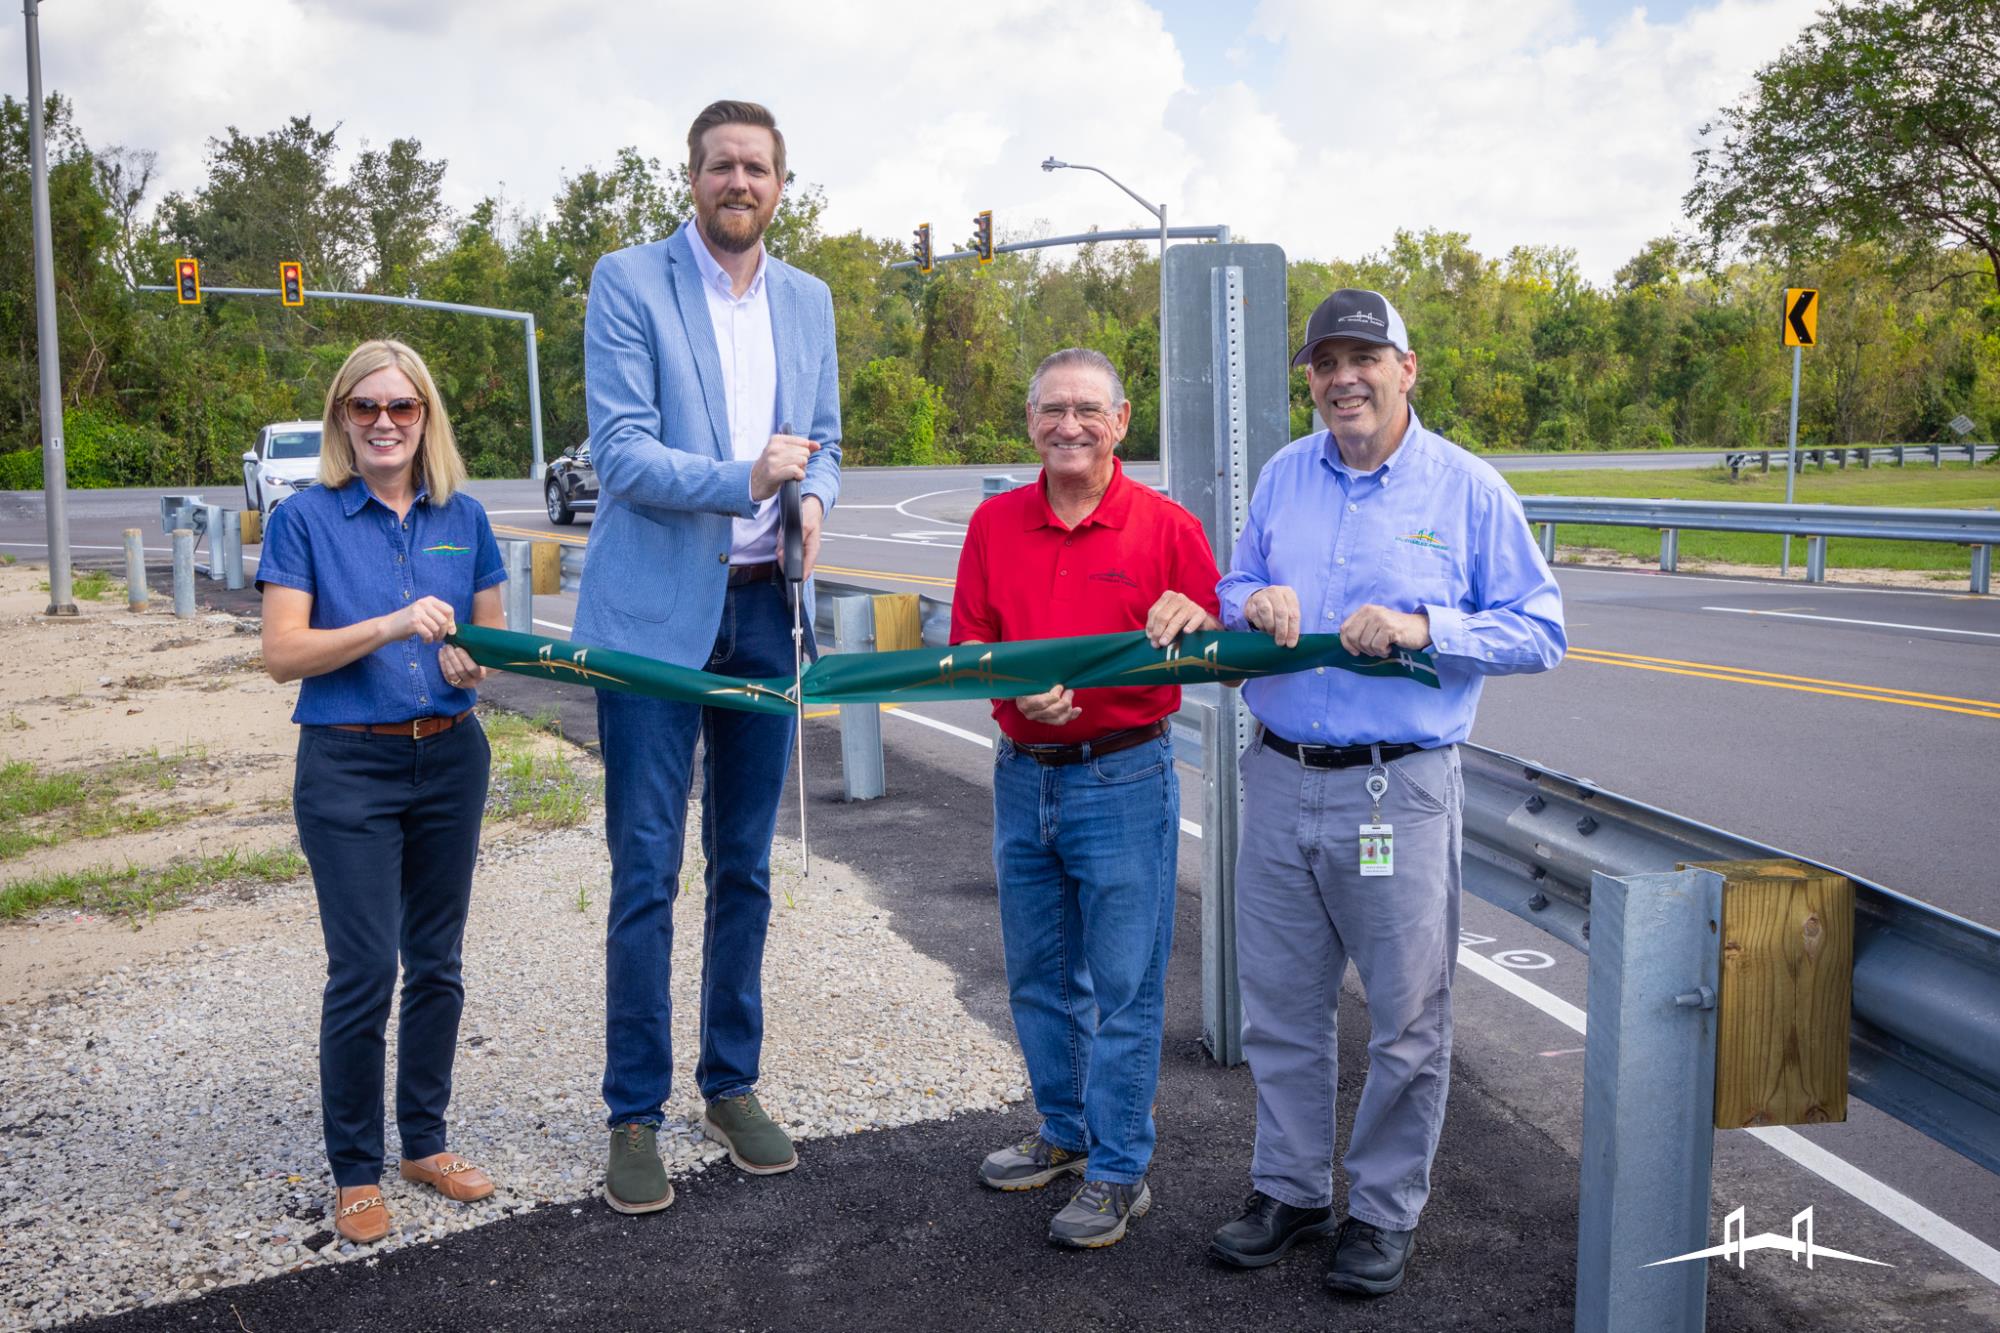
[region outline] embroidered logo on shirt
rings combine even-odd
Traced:
[[[441,542],[429,547],[422,548],[424,553],[440,553],[457,554],[470,553],[471,547],[457,545],[446,542]]]
[[[1432,529],[1425,527],[1410,533],[1399,536],[1397,540],[1424,548],[1442,552],[1451,550],[1448,544],[1438,537]]]
[[[1116,583],[1129,588],[1137,589],[1139,585],[1134,578],[1121,569],[1115,568],[1109,570],[1094,572],[1088,576],[1088,581],[1094,582],[1099,581]]]

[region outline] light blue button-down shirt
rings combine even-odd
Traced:
[[[1429,747],[1462,742],[1469,736],[1484,676],[1548,670],[1567,650],[1560,593],[1513,491],[1491,466],[1420,425],[1413,410],[1402,444],[1382,466],[1364,475],[1344,464],[1329,431],[1297,439],[1272,458],[1258,478],[1246,525],[1218,591],[1226,628],[1249,629],[1242,607],[1256,591],[1271,584],[1292,587],[1299,596],[1302,632],[1336,633],[1349,614],[1368,603],[1428,615],[1441,688],[1323,668],[1244,683],[1247,707],[1269,730],[1292,741],[1313,744],[1413,743]]]

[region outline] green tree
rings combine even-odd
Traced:
[[[1938,249],[1975,251],[1986,260],[1981,271],[2000,289],[2000,100],[1993,91],[2000,72],[2000,4],[1992,0],[1835,0],[1778,59],[1758,72],[1755,89],[1703,128],[1703,135],[1721,134],[1720,145],[1697,150],[1695,183],[1683,204],[1714,253],[1727,241],[1745,238],[1753,250],[1790,263],[1825,254],[1844,242],[1881,242],[1913,257]]]
[[[872,360],[856,371],[843,409],[844,457],[855,465],[927,465],[951,460],[941,452],[947,411],[942,390],[927,383],[907,360],[897,357]]]

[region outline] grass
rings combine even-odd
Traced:
[[[12,881],[0,887],[0,920],[12,919],[49,907],[62,907],[108,915],[151,913],[175,905],[189,893],[233,882],[283,883],[304,875],[307,865],[297,850],[285,849],[259,853],[228,852],[221,855],[177,862],[158,868],[128,866],[120,870],[108,867]]]
[[[1927,463],[1897,468],[1879,463],[1865,471],[1852,463],[1846,471],[1802,467],[1797,480],[1795,502],[1910,508],[2000,508],[2000,468],[1957,465],[1934,470]],[[1767,475],[1748,469],[1740,480],[1732,480],[1726,468],[1692,470],[1588,470],[1503,473],[1519,494],[1784,503],[1785,479],[1779,470]],[[1938,571],[1941,582],[1962,579],[1970,566],[1967,549],[1945,543],[1833,539],[1827,544],[1828,567]],[[1690,560],[1776,566],[1780,561],[1783,538],[1759,534],[1702,532],[1690,529],[1680,533],[1680,556]],[[1659,534],[1652,529],[1563,524],[1556,529],[1559,545],[1608,549],[1648,559],[1658,558]],[[1793,541],[1794,565],[1805,562],[1805,542]]]
[[[109,571],[101,569],[75,570],[72,579],[72,595],[78,599],[95,602],[103,599],[111,585],[112,579]],[[50,591],[50,585],[46,580],[37,585],[43,591]]]
[[[497,711],[481,715],[494,756],[486,813],[496,819],[519,820],[534,829],[572,828],[588,818],[595,787],[574,768],[565,749],[546,755],[539,743],[541,736],[561,736],[560,724],[552,712],[544,712],[529,716]]]
[[[87,773],[45,773],[26,760],[0,764],[0,860],[73,838],[90,839],[155,829],[185,821],[198,811],[187,807],[147,808],[125,804],[121,798],[138,787],[170,792],[177,786],[183,767],[206,759],[206,749],[194,746],[177,754],[162,755],[159,750]]]

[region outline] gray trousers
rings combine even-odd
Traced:
[[[1251,1173],[1255,1189],[1297,1208],[1331,1205],[1337,1076],[1336,1014],[1341,983],[1350,958],[1360,974],[1370,1021],[1369,1063],[1343,1164],[1349,1176],[1348,1214],[1394,1231],[1413,1228],[1425,1202],[1448,1093],[1451,1029],[1450,990],[1459,938],[1462,781],[1457,747],[1416,753],[1390,764],[1380,817],[1394,827],[1394,875],[1367,879],[1358,874],[1358,826],[1370,818],[1366,767],[1312,770],[1262,744],[1260,733],[1240,762],[1245,805],[1236,872],[1236,927],[1246,1055],[1257,1086],[1257,1132]]]

